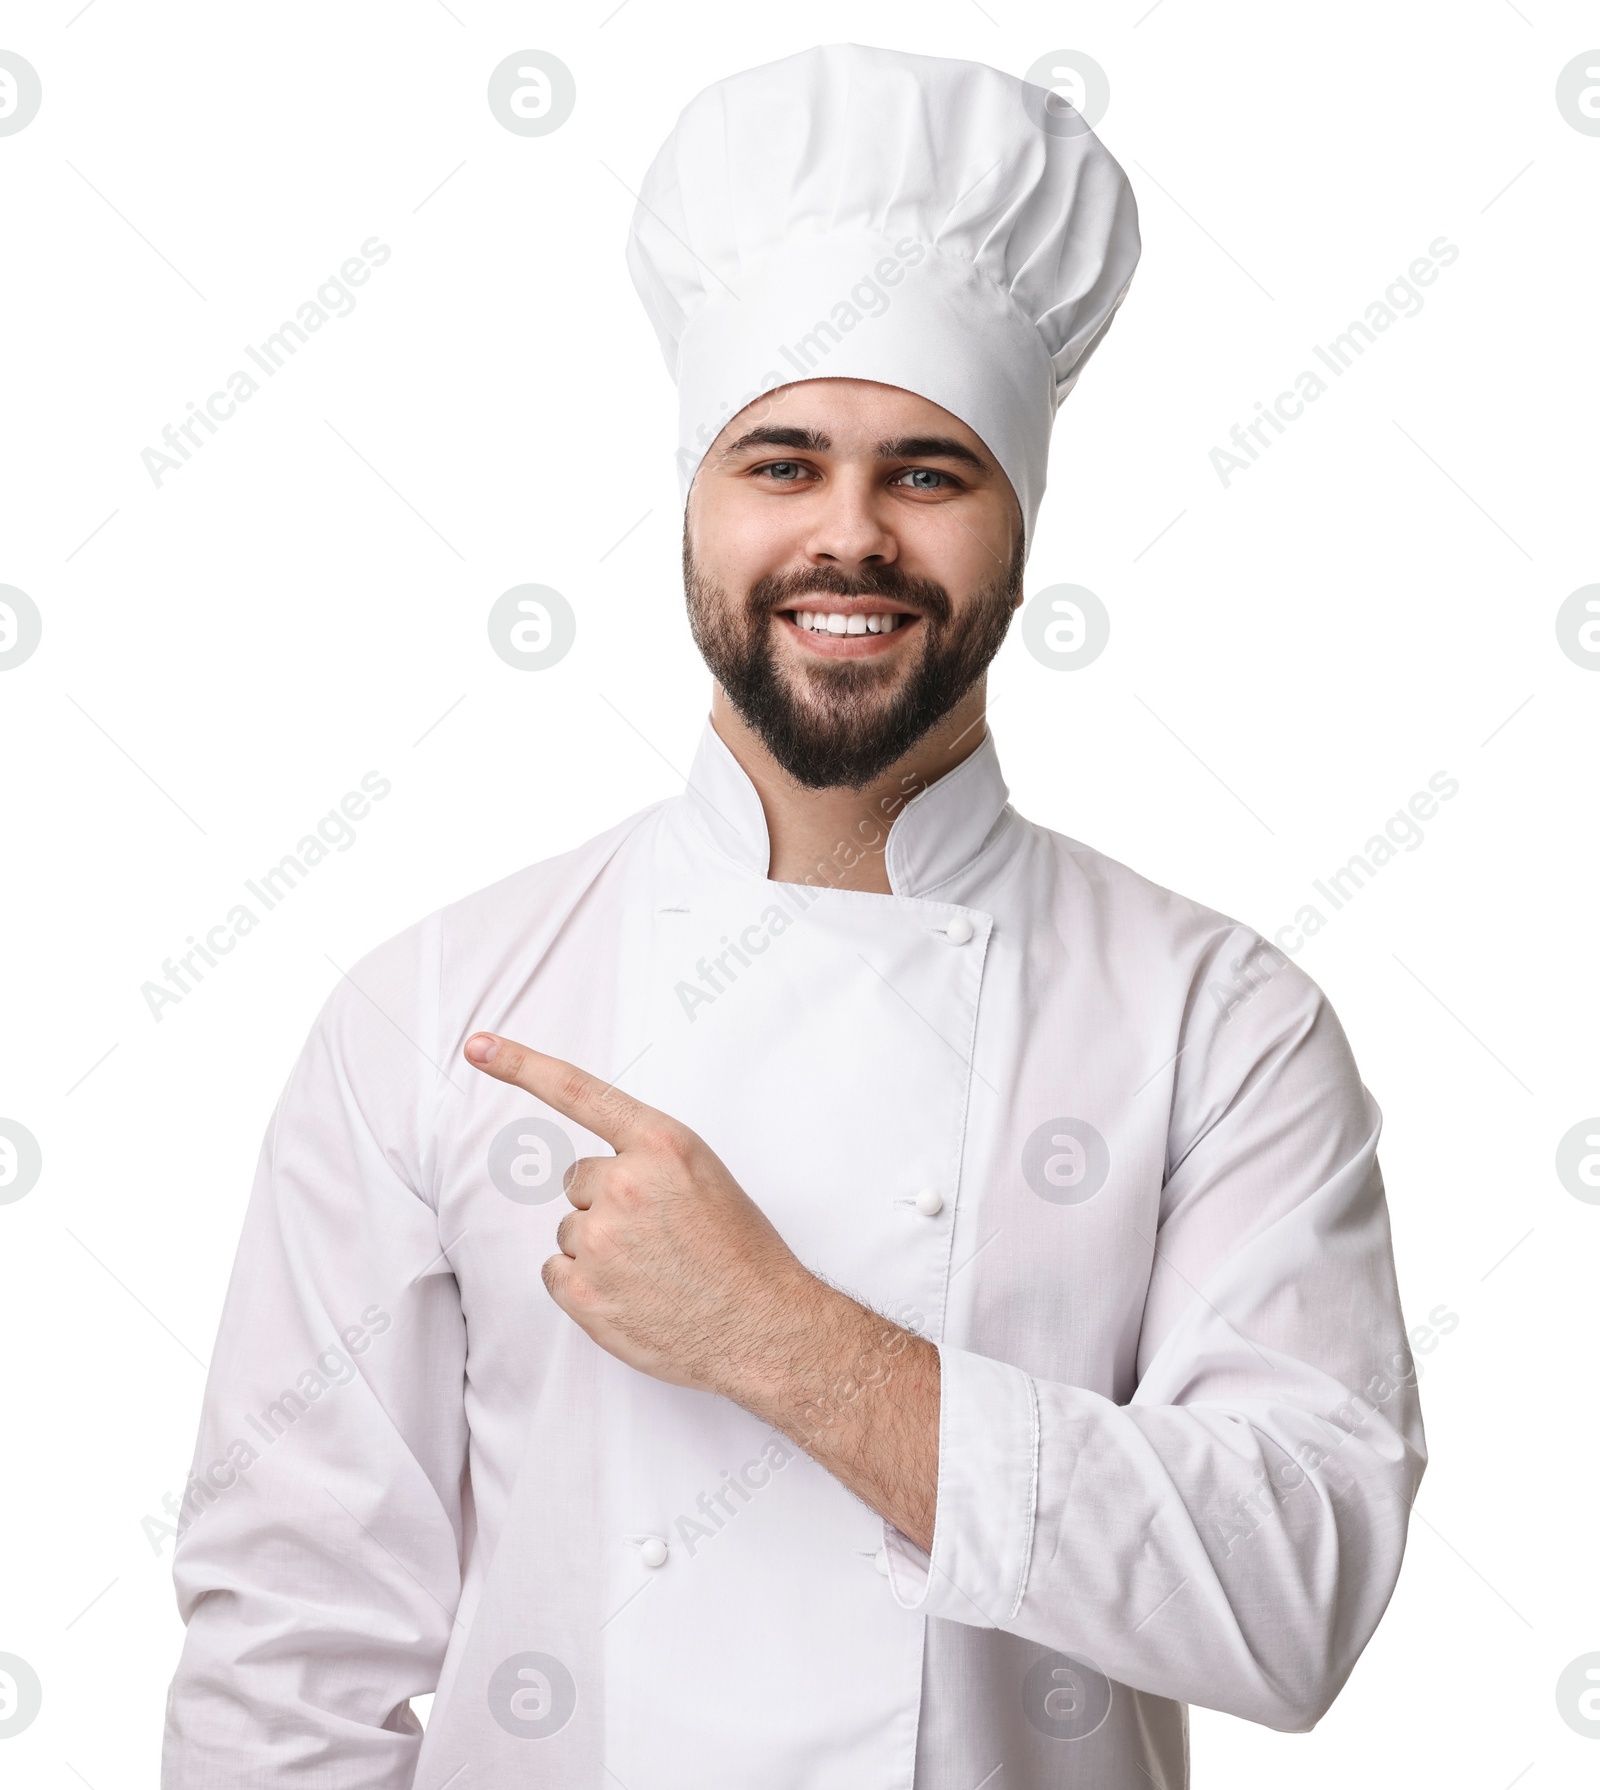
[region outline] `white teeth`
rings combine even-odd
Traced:
[[[858,635],[866,633],[890,633],[903,625],[908,618],[900,614],[858,613],[851,614],[795,611],[793,617],[795,625],[803,631],[824,632],[837,635]]]

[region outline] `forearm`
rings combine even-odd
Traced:
[[[841,1483],[924,1551],[931,1550],[936,1509],[939,1459],[940,1363],[936,1347],[809,1275],[784,1304],[784,1321],[766,1332],[747,1358],[735,1363],[720,1391],[796,1442]]]

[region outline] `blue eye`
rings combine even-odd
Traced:
[[[946,482],[946,475],[934,469],[928,468],[912,468],[903,476],[911,481],[913,488],[928,490],[938,490]]]
[[[801,473],[802,469],[797,462],[778,462],[770,465],[765,469],[773,478],[788,482],[792,482],[795,477]]]

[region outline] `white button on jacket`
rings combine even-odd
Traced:
[[[1253,932],[1013,813],[991,741],[902,811],[888,839],[890,896],[767,882],[768,842],[755,789],[708,728],[686,794],[432,916],[363,959],[321,1013],[271,1120],[214,1356],[174,1570],[188,1634],[168,1705],[165,1790],[336,1784],[343,1790],[624,1783],[629,1789],[968,1790],[1003,1767],[1006,1790],[1069,1784],[1127,1790],[1186,1783],[1186,1701],[1289,1729],[1311,1725],[1341,1686],[1393,1589],[1424,1450],[1375,1152],[1380,1119],[1321,992]],[[807,1265],[941,1348],[938,1521],[930,1560],[794,1447],[725,1399],[649,1380],[597,1349],[543,1292],[568,1160],[606,1147],[459,1056],[473,1030],[506,1034],[607,1076],[701,1132]],[[425,1739],[406,1700],[439,1687]]]

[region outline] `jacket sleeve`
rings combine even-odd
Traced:
[[[311,1033],[275,1111],[259,1163],[211,1363],[194,1462],[182,1505],[173,1571],[187,1637],[167,1701],[163,1790],[339,1785],[341,1790],[397,1790],[410,1785],[422,1731],[407,1699],[435,1688],[460,1590],[465,1495],[464,1328],[459,1296],[429,1192],[431,1115],[449,1078],[433,1064],[437,955],[427,923],[365,958],[334,992]]]
[[[1189,1000],[1174,1073],[1167,1164],[1133,1395],[1125,1404],[958,1348],[943,1348],[938,1508],[931,1558],[891,1530],[886,1538],[896,1599],[926,1615],[1005,1630],[1075,1657],[1113,1681],[1289,1730],[1309,1729],[1329,1707],[1377,1624],[1394,1587],[1425,1454],[1416,1383],[1399,1302],[1377,1146],[1381,1114],[1360,1081],[1341,1027],[1319,990],[1288,961],[1242,930],[1222,942],[1221,957],[1252,960],[1260,984],[1219,1002],[1200,976]]]

